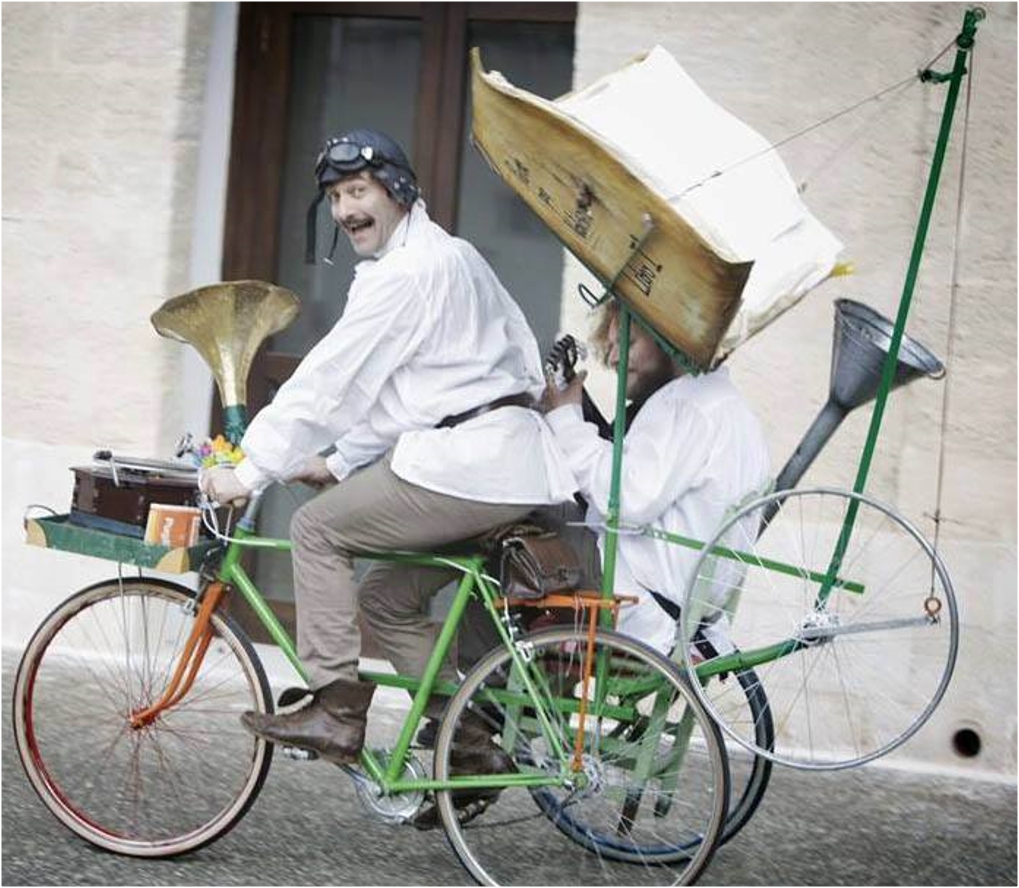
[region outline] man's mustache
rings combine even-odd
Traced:
[[[341,220],[341,226],[348,232],[357,227],[374,223],[374,219],[371,217],[354,217]]]

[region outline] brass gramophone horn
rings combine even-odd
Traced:
[[[287,327],[300,311],[300,300],[291,290],[269,283],[252,280],[219,283],[199,288],[167,300],[151,317],[152,324],[160,335],[190,344],[198,351],[210,368],[216,381],[224,410],[224,435],[233,443],[239,442],[246,426],[246,384],[252,361],[262,343],[271,335]]]

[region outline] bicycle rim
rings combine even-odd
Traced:
[[[728,770],[719,732],[672,663],[640,643],[616,633],[599,631],[596,636],[593,664],[605,663],[600,679],[597,664],[588,689],[581,779],[574,786],[506,787],[478,818],[460,824],[451,792],[438,793],[439,807],[450,842],[472,876],[482,884],[665,885],[691,883],[708,863],[723,825],[728,797]],[[512,756],[518,772],[551,775],[568,774],[580,719],[576,710],[582,698],[585,635],[570,629],[554,629],[526,636],[526,650],[532,652],[526,670],[537,692],[533,698],[507,650],[495,650],[475,667],[449,705],[436,746],[435,769],[438,780],[457,773],[450,758],[454,735],[466,712],[486,721],[497,743]],[[550,715],[551,733],[541,725],[536,699]]]
[[[268,682],[249,642],[227,617],[213,614],[214,637],[188,695],[146,727],[132,729],[129,716],[159,699],[173,671],[193,622],[192,591],[156,580],[106,581],[75,594],[49,615],[29,643],[16,675],[14,698],[15,739],[24,769],[40,799],[65,826],[91,843],[126,856],[165,857],[196,849],[222,835],[242,817],[261,788],[271,761],[271,747],[246,733],[237,719],[247,709],[272,711]]]
[[[774,749],[763,748],[750,726],[726,718],[726,697],[736,692],[732,683],[713,678],[694,689],[728,736],[756,754],[793,767],[822,770],[857,766],[894,750],[915,734],[936,708],[951,678],[958,646],[958,615],[948,570],[917,530],[887,505],[852,491],[819,488],[775,493],[752,503],[729,520],[703,550],[685,606],[681,630],[688,638],[702,619],[721,620],[744,658],[763,658],[754,664],[776,729]],[[741,551],[753,559],[767,559],[795,568],[787,573],[753,563],[740,563],[712,552],[718,545]],[[856,515],[833,585],[825,582],[851,509]],[[703,676],[722,661],[694,664],[687,650],[684,654],[688,674]],[[763,516],[774,501],[783,506],[758,539]]]

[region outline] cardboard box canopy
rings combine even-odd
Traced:
[[[842,245],[808,212],[782,162],[761,136],[706,97],[666,50],[657,48],[588,87],[551,102],[512,85],[498,72],[485,73],[478,50],[472,50],[473,140],[488,162],[579,260],[661,335],[700,369],[709,369],[830,274]]]

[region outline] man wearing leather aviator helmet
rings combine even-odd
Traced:
[[[338,232],[341,228],[359,257],[344,313],[332,330],[311,350],[273,400],[253,420],[241,444],[246,458],[235,468],[212,468],[202,479],[203,490],[220,502],[240,501],[272,481],[302,480],[326,488],[296,512],[291,525],[299,654],[309,673],[313,702],[297,712],[279,716],[245,713],[244,726],[266,739],[316,751],[322,757],[338,763],[354,761],[363,745],[366,715],[375,686],[358,681],[358,608],[397,670],[421,676],[438,634],[424,611],[430,596],[457,575],[449,570],[375,563],[358,587],[353,578],[352,552],[376,550],[429,550],[520,519],[534,507],[570,498],[574,482],[541,415],[529,407],[544,387],[539,349],[523,314],[473,245],[451,236],[430,220],[409,162],[395,141],[372,130],[355,130],[327,143],[315,167],[318,195],[308,212],[308,252],[314,249],[316,210],[325,196]],[[463,773],[508,770],[514,766],[481,726],[464,723],[453,747]],[[447,662],[440,677],[456,681],[456,673]],[[436,700],[427,714],[442,711]],[[335,445],[329,457],[317,455]]]
[[[342,179],[348,179],[346,193],[366,193],[381,218],[366,214],[334,217],[336,224],[330,258],[335,248],[340,226],[344,229],[356,254],[362,257],[371,256],[385,244],[393,229],[417,200],[419,192],[415,176],[408,160],[397,143],[383,134],[366,130],[355,130],[341,137],[329,140],[318,156],[315,172],[319,187],[319,195],[309,208],[307,225],[306,262],[314,262],[315,232],[318,206],[323,196],[328,196],[331,207],[340,195],[333,186]],[[370,188],[371,179],[380,184],[382,188]],[[386,196],[390,201],[379,200]]]

